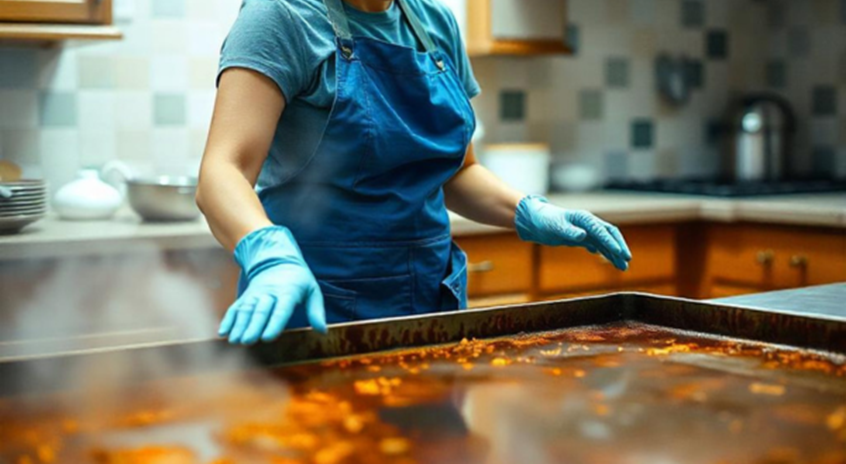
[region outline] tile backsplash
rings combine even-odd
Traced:
[[[576,53],[566,57],[476,59],[474,65],[484,93],[475,103],[486,130],[485,143],[531,140],[550,144],[556,162],[589,164],[611,179],[709,175],[718,171],[720,126],[730,102],[743,94],[762,91],[778,92],[792,103],[799,122],[795,151],[801,173],[833,173],[846,178],[846,0],[569,0],[568,39]],[[689,103],[678,108],[669,104],[656,92],[655,59],[659,55],[686,56],[693,90]],[[523,104],[519,111],[503,105]],[[505,117],[523,113],[523,118]]]
[[[486,129],[485,143],[520,141],[549,142],[556,162],[591,164],[608,178],[648,178],[679,175],[707,175],[716,171],[718,161],[717,128],[731,99],[750,91],[775,90],[791,100],[800,122],[797,152],[806,171],[837,172],[846,177],[846,0],[569,0],[567,40],[576,51],[572,57],[474,58],[474,67],[484,93],[473,102]],[[0,47],[0,153],[57,186],[72,178],[77,168],[122,158],[142,170],[175,173],[195,171],[204,145],[214,99],[214,81],[220,44],[237,14],[240,0],[116,0],[116,22],[125,35],[121,42],[91,44],[71,43],[59,48]],[[654,76],[655,58],[662,53],[690,58],[687,70],[694,84],[691,99],[682,107],[671,106],[657,94]]]
[[[44,175],[54,187],[73,178],[77,169],[83,166],[98,166],[112,159],[122,159],[142,172],[177,173],[195,172],[204,146],[214,100],[214,86],[220,46],[239,10],[240,0],[115,0],[116,25],[125,33],[123,40],[105,43],[68,43],[61,47],[43,48],[21,46],[0,48],[0,154],[21,164],[33,175]]]

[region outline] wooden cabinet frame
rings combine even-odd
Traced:
[[[0,0],[0,41],[52,42],[74,39],[101,40],[113,40],[123,37],[119,30],[113,26],[112,0]]]
[[[573,50],[566,44],[563,35],[561,40],[506,40],[493,37],[492,28],[492,9],[491,0],[467,0],[467,10],[466,45],[468,55],[473,56],[500,55],[533,55],[570,54]],[[562,24],[566,24],[566,19],[562,18]],[[548,0],[565,2],[567,0]]]

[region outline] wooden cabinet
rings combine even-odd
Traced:
[[[468,255],[468,295],[470,299],[488,298],[489,302],[502,301],[510,301],[522,298],[530,292],[533,278],[533,245],[521,241],[514,233],[459,237],[455,240]]]
[[[117,39],[121,37],[120,31],[112,27],[112,0],[0,0],[0,39],[7,40],[51,41],[73,39]]]
[[[769,225],[742,224],[724,225],[711,225],[708,236],[709,243],[706,267],[706,283],[709,297],[726,296],[751,292],[800,287],[846,281],[846,232],[842,229],[815,229]]]
[[[461,27],[466,44],[469,56],[567,54],[571,49],[566,45],[567,17],[567,0],[447,0],[446,3],[452,7]]]
[[[50,23],[70,23],[103,24],[111,23],[111,0],[0,0],[0,21],[20,21]]]
[[[600,255],[591,254],[580,248],[556,247],[542,247],[540,251],[538,291],[544,295],[568,294],[573,295],[591,294],[595,292],[620,291],[642,288],[660,288],[663,293],[675,294],[676,264],[676,228],[671,225],[659,225],[655,226],[633,226],[622,229],[634,257],[629,270],[622,273]]]

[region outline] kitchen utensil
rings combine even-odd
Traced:
[[[131,179],[127,181],[127,194],[129,202],[134,211],[147,221],[188,221],[196,219],[200,214],[195,202],[197,179],[193,177],[183,176],[159,176],[159,177]]]
[[[96,220],[107,219],[113,216],[122,203],[123,197],[116,188],[102,181],[97,170],[89,169],[79,171],[77,179],[63,186],[56,194],[53,200],[53,207],[62,219],[73,220]]]
[[[659,93],[664,99],[668,103],[675,106],[681,106],[688,102],[691,92],[691,78],[690,74],[691,62],[685,57],[674,57],[665,53],[660,55],[656,58],[655,65],[655,75]]]
[[[733,105],[730,113],[728,146],[724,153],[722,172],[724,178],[737,182],[762,181],[773,182],[781,180],[788,176],[792,138],[797,126],[794,114],[789,102],[776,94],[752,94],[741,99]]]
[[[512,187],[526,194],[544,194],[548,191],[549,183],[549,175],[550,151],[548,145],[528,143],[504,143],[484,146],[484,151],[480,157],[480,162],[506,183]]]
[[[18,180],[9,182],[0,182],[0,233],[6,234],[18,232],[24,227],[43,218],[47,211],[47,195],[45,182],[41,180]]]
[[[554,167],[552,176],[553,184],[555,189],[567,192],[585,192],[596,188],[600,186],[600,180],[599,175],[596,169],[588,165],[580,164],[569,164],[567,165],[561,165]]]
[[[0,160],[0,182],[11,182],[18,181],[21,177],[22,171],[20,167],[14,163],[10,161],[6,160]]]

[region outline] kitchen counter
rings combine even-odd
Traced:
[[[846,228],[846,194],[822,194],[768,197],[749,199],[714,199],[681,195],[614,192],[597,192],[581,194],[549,195],[550,201],[563,207],[589,210],[609,221],[619,224],[638,224],[703,220],[727,222],[744,221]],[[18,235],[0,236],[0,259],[16,259],[124,252],[132,250],[201,248],[218,246],[203,218],[185,223],[156,224],[142,223],[131,211],[122,211],[115,219],[108,221],[82,222],[62,221],[53,215],[27,228]],[[493,233],[503,229],[481,225],[456,215],[451,215],[454,235]]]
[[[834,316],[840,318],[846,318],[846,283],[834,284],[746,295],[712,300],[712,302],[730,305],[757,308],[775,311],[802,314],[828,316]]]

